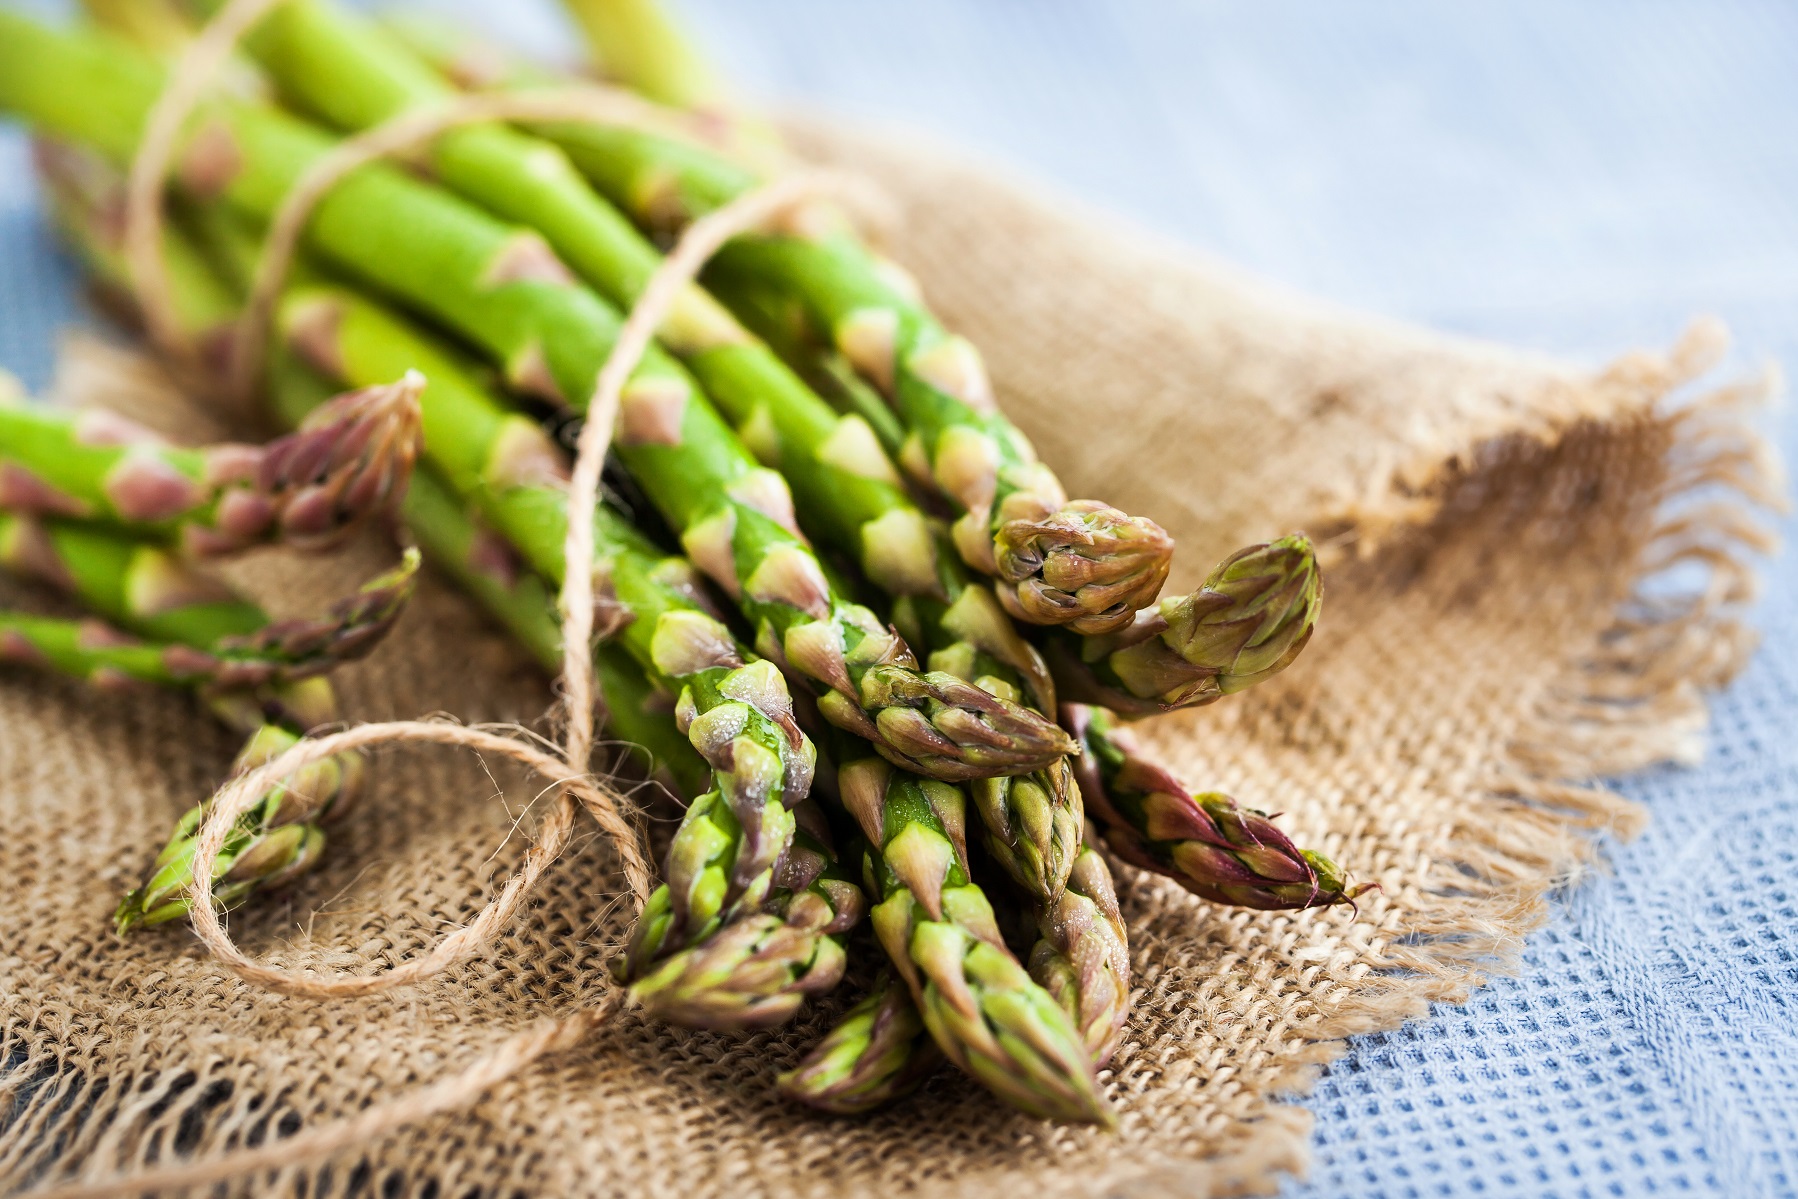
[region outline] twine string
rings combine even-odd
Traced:
[[[212,797],[194,849],[191,919],[201,943],[240,977],[279,993],[311,998],[353,998],[423,981],[484,950],[516,914],[573,836],[577,802],[588,810],[614,846],[639,914],[653,887],[653,871],[620,792],[589,773],[598,693],[593,664],[594,509],[622,391],[682,292],[723,243],[817,199],[867,205],[867,184],[835,172],[807,170],[787,175],[716,210],[689,226],[637,299],[599,372],[578,445],[570,486],[565,582],[558,601],[563,623],[565,732],[559,755],[524,731],[424,720],[373,723],[303,740],[276,758],[227,782]],[[552,782],[558,797],[513,877],[468,923],[441,938],[430,950],[377,975],[326,975],[282,969],[251,959],[234,943],[214,905],[213,874],[236,820],[286,777],[337,754],[403,742],[449,745],[507,757]],[[627,93],[595,85],[550,92],[469,96],[399,117],[342,143],[313,164],[282,201],[257,265],[250,299],[233,334],[232,394],[246,396],[259,371],[275,303],[310,214],[336,183],[360,166],[414,148],[458,125],[499,120],[586,120],[705,140],[707,122],[684,119]],[[357,1114],[264,1146],[124,1177],[54,1188],[41,1194],[70,1199],[202,1185],[348,1148],[428,1116],[460,1108],[545,1055],[572,1048],[605,1023],[618,1008],[611,997],[591,1008],[519,1033],[454,1075]],[[160,252],[163,215],[161,195],[183,126],[241,37],[280,0],[230,0],[185,51],[151,113],[128,179],[125,232],[130,277],[152,338],[167,354],[190,361],[194,348],[181,334]]]

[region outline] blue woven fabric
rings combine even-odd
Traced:
[[[1488,7],[1413,0],[1265,0],[1256,4],[1162,0],[687,0],[687,11],[736,76],[762,94],[920,126],[1277,278],[1353,305],[1597,362],[1629,346],[1666,343],[1690,314],[1716,311],[1737,329],[1741,366],[1798,351],[1798,8],[1775,0],[1518,0]],[[1651,829],[1557,906],[1552,926],[1531,939],[1521,974],[1401,1031],[1357,1039],[1307,1102],[1318,1115],[1312,1179],[1287,1186],[1286,1196],[1766,1196],[1798,1194],[1798,1030],[1786,989],[1798,983],[1798,591],[1790,559],[1770,565],[1761,656],[1716,705],[1712,755],[1701,769],[1656,771],[1618,784],[1655,813]],[[18,139],[0,134],[0,365],[42,383],[55,328],[74,316],[73,273],[41,233]],[[506,6],[515,29],[532,38],[556,37],[546,6]],[[1787,453],[1798,446],[1798,419],[1778,418]]]

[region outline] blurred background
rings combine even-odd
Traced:
[[[1798,4],[1770,0],[1513,0],[1503,6],[1397,0],[855,0],[679,0],[688,23],[752,97],[925,132],[1021,175],[1293,286],[1388,315],[1599,364],[1628,348],[1668,344],[1692,315],[1715,312],[1737,332],[1736,371],[1798,356]],[[1789,558],[1768,566],[1761,656],[1717,704],[1707,764],[1616,781],[1655,814],[1649,831],[1557,904],[1552,925],[1529,939],[1520,973],[1401,1032],[1358,1038],[1303,1102],[1317,1115],[1312,1175],[1287,1197],[1798,1195],[1798,592]],[[38,386],[47,380],[55,330],[86,316],[74,278],[36,214],[22,140],[0,130],[0,365]],[[436,4],[542,50],[568,44],[549,0],[449,0]],[[1784,408],[1770,417],[1790,461],[1798,444],[1798,421]],[[54,11],[45,0],[0,0]]]

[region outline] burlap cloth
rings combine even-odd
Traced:
[[[289,1194],[760,1196],[903,1191],[974,1195],[1213,1195],[1264,1191],[1304,1165],[1310,1115],[1288,1102],[1350,1034],[1387,1028],[1466,995],[1542,915],[1545,895],[1593,859],[1596,834],[1635,828],[1643,814],[1591,780],[1696,752],[1705,717],[1700,691],[1729,677],[1751,642],[1738,620],[1762,537],[1749,514],[1778,484],[1744,412],[1765,384],[1680,395],[1720,350],[1721,331],[1701,325],[1670,356],[1632,355],[1596,376],[1553,361],[1330,310],[1040,201],[932,150],[811,127],[798,132],[816,156],[870,172],[898,199],[895,247],[947,319],[985,349],[1006,406],[1071,488],[1159,518],[1181,542],[1173,585],[1186,588],[1235,545],[1304,528],[1330,549],[1324,622],[1293,670],[1241,698],[1148,725],[1150,737],[1196,784],[1233,793],[1382,888],[1351,909],[1263,915],[1203,904],[1166,881],[1119,867],[1137,977],[1134,1017],[1104,1083],[1123,1116],[1117,1135],[1031,1122],[947,1070],[913,1098],[866,1121],[821,1118],[781,1102],[771,1086],[847,998],[822,1003],[790,1029],[744,1037],[691,1034],[622,1016],[583,1049],[530,1069],[465,1112],[243,1188]],[[250,987],[204,956],[181,927],[116,941],[106,917],[181,810],[213,787],[236,747],[186,698],[106,696],[8,667],[0,676],[0,990],[0,1185],[7,1189],[264,1142],[440,1079],[533,1019],[597,1002],[626,916],[609,852],[590,839],[562,862],[536,908],[487,959],[411,991],[342,1003],[285,999]],[[337,836],[326,867],[287,896],[232,918],[240,942],[282,964],[374,973],[471,915],[517,858],[533,790],[451,751],[406,748],[380,754],[373,796]],[[546,681],[445,584],[429,583],[384,650],[340,676],[347,713],[370,721],[444,710],[467,720],[540,720],[553,699]],[[374,538],[338,561],[257,558],[234,573],[279,612],[315,609],[392,557]],[[87,370],[61,382],[74,399],[113,387]],[[107,402],[144,414],[148,392],[117,388]],[[190,414],[152,413],[194,437],[212,432]]]

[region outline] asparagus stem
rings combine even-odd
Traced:
[[[33,160],[57,228],[88,266],[90,283],[105,307],[132,322],[138,319],[123,248],[123,184],[118,168],[93,152],[74,145],[39,137],[33,141]],[[228,288],[215,276],[192,245],[179,238],[165,239],[160,247],[176,322],[187,332],[203,366],[222,371],[229,355],[232,322],[238,307]]]
[[[661,103],[684,108],[711,108],[724,100],[720,78],[663,7],[654,0],[568,0],[565,6],[581,28],[598,66],[610,78]]]
[[[1105,827],[1107,842],[1120,857],[1141,868],[1172,877],[1192,893],[1214,902],[1267,910],[1298,909],[1351,902],[1373,884],[1351,885],[1345,872],[1324,855],[1300,849],[1263,813],[1242,807],[1226,794],[1192,792],[1142,751],[1131,734],[1106,710],[1071,704],[1063,707],[1063,718],[1085,747],[1077,771],[1087,807]]]
[[[1004,946],[989,901],[968,876],[964,839],[965,798],[958,787],[896,771],[878,758],[842,764],[838,776],[842,802],[869,840],[864,871],[877,899],[872,914],[874,929],[896,970],[905,981],[936,1044],[950,1060],[1020,1109],[1043,1118],[1110,1124],[1113,1117],[1094,1080],[1086,1048],[1067,1011],[1029,975]]]
[[[136,684],[199,688],[208,695],[214,712],[249,735],[232,773],[251,769],[290,747],[305,729],[337,719],[331,686],[321,677],[296,679],[279,659],[255,678],[239,664],[228,669],[186,646],[146,643],[96,619],[67,620],[4,612],[0,617],[0,659],[69,674],[108,689]],[[217,900],[223,909],[238,906],[255,890],[275,887],[298,877],[318,861],[325,843],[319,821],[341,815],[361,788],[366,766],[359,754],[340,755],[295,772],[241,819],[216,865]],[[143,885],[123,898],[115,911],[114,925],[120,936],[139,926],[160,924],[187,914],[194,838],[205,815],[202,804],[183,815]],[[264,630],[265,640],[282,640]]]
[[[1162,600],[1158,610],[1139,614],[1129,628],[1104,637],[1074,638],[1052,634],[1047,643],[1049,658],[1064,697],[1133,716],[1207,704],[1255,685],[1285,669],[1308,643],[1321,608],[1321,582],[1313,544],[1300,533],[1238,551],[1214,569],[1204,585],[1192,594]]]
[[[784,1072],[777,1082],[782,1093],[797,1101],[832,1114],[859,1115],[875,1110],[911,1093],[934,1071],[941,1059],[905,983],[890,971],[883,971],[869,994],[846,1013],[794,1069]]]
[[[101,521],[140,536],[179,544],[190,557],[222,555],[272,541],[316,551],[336,546],[372,514],[388,509],[410,475],[417,442],[419,376],[334,398],[289,435],[262,446],[227,444],[196,448],[170,446],[148,430],[100,409],[72,416],[36,407],[0,405],[0,505],[14,511]]]

